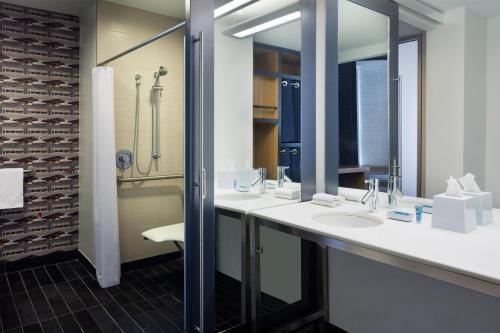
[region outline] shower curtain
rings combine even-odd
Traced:
[[[108,67],[97,67],[92,70],[92,83],[93,87],[92,96],[93,126],[93,218],[95,237],[96,261],[96,271],[99,284],[104,288],[119,284],[121,275],[120,264],[119,230],[118,221],[116,171],[115,158],[114,98],[113,85],[113,69]]]

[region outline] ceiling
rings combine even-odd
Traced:
[[[417,0],[423,3],[427,4],[439,10],[444,12],[448,10],[456,8],[465,6],[472,11],[481,16],[488,17],[493,17],[500,16],[500,0]]]
[[[387,43],[389,36],[389,17],[346,0],[341,0],[339,3],[339,52],[343,52],[347,50],[351,50],[382,43]]]

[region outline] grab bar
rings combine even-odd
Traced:
[[[136,182],[149,181],[156,180],[175,179],[179,179],[184,178],[184,175],[163,175],[155,176],[135,177],[129,177],[127,178],[119,176],[117,178],[117,182],[118,184],[132,182]]]

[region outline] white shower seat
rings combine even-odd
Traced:
[[[183,250],[179,243],[184,243],[184,223],[180,223],[176,224],[170,225],[154,228],[146,231],[141,234],[145,239],[148,239],[154,242],[160,242],[173,241],[178,248],[182,251]]]

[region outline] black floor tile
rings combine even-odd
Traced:
[[[59,324],[59,323],[56,318],[51,318],[53,319],[46,320],[41,322],[41,325],[45,333],[61,333],[63,332],[61,327]]]
[[[71,311],[74,312],[82,310],[86,307],[85,306],[79,297],[73,289],[67,281],[59,283],[56,286],[60,294]]]
[[[41,286],[51,285],[52,283],[52,281],[49,276],[44,267],[40,267],[33,270],[38,281]]]
[[[120,286],[102,289],[96,280],[79,261],[75,260],[35,268],[0,276],[0,318],[4,327],[2,333],[12,330],[38,332],[43,329],[45,333],[74,332],[113,332],[179,333],[183,332],[183,305],[184,283],[183,260],[171,261],[123,273]],[[238,324],[240,320],[240,301],[239,282],[219,276],[216,280],[216,297],[217,303],[216,325],[218,329],[226,329]],[[11,292],[11,287],[15,292],[15,304]],[[18,315],[16,309],[20,309],[21,321]]]
[[[164,316],[162,314],[159,310],[153,310],[145,313],[148,317],[158,325],[164,332],[181,333],[182,331],[177,328],[173,323]]]
[[[3,325],[3,329],[7,331],[7,330],[19,327],[21,325],[17,314],[15,306],[14,301],[11,295],[0,297],[0,316]]]
[[[27,270],[20,272],[22,279],[27,290],[36,289],[40,287],[38,283],[32,270]]]
[[[69,263],[65,262],[66,263],[61,263],[57,265],[59,269],[64,276],[68,281],[73,280],[79,278],[78,276],[72,268]]]
[[[44,332],[40,324],[38,323],[36,323],[31,325],[25,326],[23,328],[24,333],[42,333]]]
[[[98,301],[90,291],[81,280],[73,280],[69,282],[72,287],[78,295],[82,300],[86,307],[91,307],[97,305],[98,305]]]
[[[145,300],[143,301],[135,302],[135,305],[144,312],[150,311],[156,309],[150,303]]]
[[[99,326],[102,331],[106,333],[110,333],[121,332],[120,328],[118,326],[104,309],[100,306],[96,306],[88,309],[89,312],[93,318]]]
[[[62,328],[65,333],[72,333],[83,332],[83,331],[78,324],[76,320],[72,314],[68,314],[63,316],[58,317],[58,320]]]
[[[33,324],[38,322],[34,309],[30,300],[26,292],[22,292],[13,295],[14,301],[16,308],[18,314],[22,325],[25,326]]]
[[[57,266],[58,265],[50,265],[45,267],[49,275],[54,283],[57,283],[65,281],[65,279],[61,272],[59,270]]]
[[[32,303],[39,320],[42,321],[54,317],[54,314],[44,294],[41,289],[28,290],[28,294]]]
[[[5,333],[23,333],[22,328],[20,327],[12,329],[10,329],[5,331]]]
[[[97,281],[89,277],[83,279],[84,283],[91,292],[97,299],[101,304],[106,303],[112,301],[112,297],[108,294],[106,290],[100,287]]]
[[[123,305],[124,304],[132,303],[132,302],[129,297],[127,297],[124,293],[120,293],[112,296],[115,301],[119,304]]]
[[[75,260],[70,262],[69,263],[71,267],[80,278],[83,278],[91,276],[87,270],[85,268],[79,261]]]
[[[7,274],[7,278],[10,286],[10,289],[13,294],[25,291],[25,289],[21,276],[19,272],[13,272],[15,273],[11,273]]]
[[[101,332],[101,331],[97,324],[90,314],[87,310],[84,310],[74,313],[74,317],[75,317],[79,325],[85,333],[94,333]]]
[[[160,327],[155,324],[145,313],[134,304],[130,303],[123,306],[124,310],[128,313],[141,328],[147,331],[161,331]]]
[[[1,274],[0,277],[0,297],[8,295],[10,295],[10,291],[6,275],[5,274]]]
[[[108,302],[110,303],[103,304],[103,306],[113,319],[120,327],[123,330],[128,333],[141,332],[141,329],[137,325],[125,312],[116,302]]]
[[[68,307],[54,285],[48,285],[42,288],[42,289],[50,305],[56,316],[61,316],[69,313],[70,312]]]

